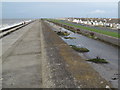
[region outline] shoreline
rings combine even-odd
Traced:
[[[32,21],[33,20],[26,20],[22,21],[24,20],[21,21],[21,18],[19,22],[15,22],[11,24],[12,23],[3,23],[5,24],[1,23],[0,32],[2,30],[11,28],[19,25],[24,23],[24,22],[28,23]],[[13,20],[11,19],[10,19],[11,21]],[[17,19],[16,18],[16,20],[17,20]],[[3,22],[3,21],[2,20],[2,22]]]

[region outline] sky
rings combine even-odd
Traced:
[[[0,0],[3,2],[119,2],[119,0]]]
[[[118,16],[118,3],[116,2],[2,2],[2,18],[34,18],[55,18],[72,17],[76,17],[91,18],[117,18]]]

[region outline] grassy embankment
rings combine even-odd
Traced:
[[[117,38],[120,38],[120,34],[116,33],[117,32],[106,31],[95,29],[83,26],[79,25],[76,25],[64,22],[59,20],[49,19],[51,21],[62,24],[75,27],[78,28],[87,30],[91,31],[102,34],[110,36]]]

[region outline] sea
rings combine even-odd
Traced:
[[[25,21],[31,20],[29,19],[0,19],[0,29],[6,28],[11,26],[16,25]]]

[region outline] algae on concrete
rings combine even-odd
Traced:
[[[74,37],[64,37],[64,39],[77,39]]]
[[[86,48],[80,47],[78,47],[74,45],[70,45],[70,47],[71,47],[75,50],[79,52],[88,52],[90,51]]]
[[[96,63],[107,63],[109,62],[104,59],[99,58],[101,57],[98,57],[91,59],[85,61],[88,61]]]
[[[66,32],[58,31],[57,34],[61,36],[67,36],[71,34],[69,33],[65,31]]]

